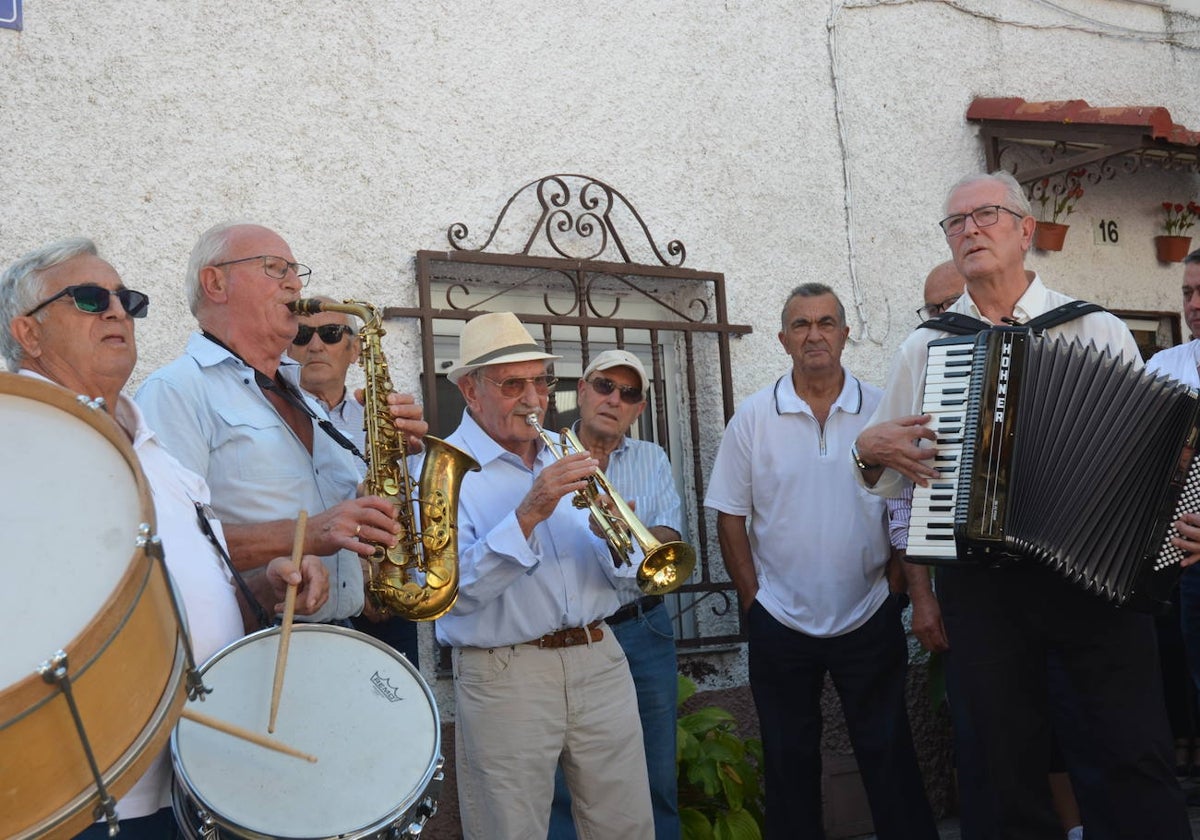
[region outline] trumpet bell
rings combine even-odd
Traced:
[[[692,574],[696,561],[695,550],[688,544],[681,541],[673,541],[661,544],[647,552],[637,571],[637,582],[639,589],[649,595],[662,595],[673,591],[683,584]]]

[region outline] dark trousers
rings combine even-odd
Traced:
[[[823,839],[820,740],[822,725],[820,702],[825,673],[829,673],[842,702],[850,737],[868,797],[878,840],[935,840],[938,836],[914,752],[905,702],[907,649],[900,618],[899,598],[892,595],[864,626],[841,636],[826,638],[810,637],[782,625],[756,602],[748,613],[749,677],[761,728],[765,763],[767,840]]]
[[[351,621],[353,628],[384,642],[405,656],[413,666],[419,668],[418,651],[419,653],[418,623],[401,617],[392,617],[379,622],[373,622],[361,616],[355,616]]]
[[[119,820],[119,840],[176,840],[180,837],[171,808],[165,808],[145,817]],[[107,822],[92,823],[94,824],[75,836],[74,840],[109,840]]]
[[[1059,575],[1028,563],[999,568],[946,568],[938,570],[938,590],[955,672],[953,702],[964,706],[961,721],[969,721],[974,749],[958,758],[978,762],[967,771],[983,779],[985,796],[963,818],[964,833],[994,829],[994,836],[1016,840],[1061,840],[1063,830],[1053,810],[1047,779],[1050,766],[1051,725],[1060,742],[1089,840],[1191,839],[1183,795],[1174,774],[1173,750],[1164,706],[1152,618],[1115,607],[1065,582]],[[1061,669],[1061,680],[1051,689],[1048,665],[1052,657]]]

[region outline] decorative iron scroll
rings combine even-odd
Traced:
[[[1008,169],[1027,190],[1031,200],[1037,201],[1043,196],[1058,197],[1085,182],[1093,185],[1120,175],[1131,175],[1143,170],[1200,174],[1200,155],[1185,151],[1136,147],[1118,144],[1110,146],[1090,147],[1059,141],[1043,146],[1036,146],[1018,141],[997,143],[998,168]]]
[[[569,259],[597,260],[612,246],[619,254],[622,262],[633,262],[617,228],[614,213],[627,213],[640,229],[655,257],[664,266],[681,267],[686,257],[686,249],[680,240],[672,240],[666,244],[666,256],[656,243],[643,219],[626,197],[613,187],[591,176],[564,173],[545,176],[520,188],[505,203],[485,241],[477,247],[466,245],[469,229],[465,223],[457,222],[449,227],[447,233],[450,246],[456,250],[484,252],[496,238],[509,212],[520,199],[532,201],[535,196],[540,211],[520,253],[529,256],[542,235],[546,245],[558,256]],[[583,250],[580,254],[572,252],[572,245]]]

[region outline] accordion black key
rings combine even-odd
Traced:
[[[1169,540],[1177,533],[1172,524],[1182,513],[1200,510],[1200,466],[1192,467],[1200,425],[1200,398],[1185,385],[1147,372],[1090,345],[1043,338],[1023,328],[995,328],[977,335],[930,342],[924,406],[938,439],[933,464],[942,476],[914,490],[907,557],[911,561],[938,564],[995,564],[1022,558],[1052,568],[1070,581],[1115,604],[1155,612],[1171,597],[1183,554]]]

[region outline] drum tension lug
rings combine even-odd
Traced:
[[[120,832],[119,823],[115,807],[116,801],[108,791],[95,759],[94,753],[87,736],[86,730],[72,692],[68,657],[65,651],[59,650],[50,659],[39,666],[37,671],[46,683],[57,686],[65,698],[96,785],[99,800],[93,811],[95,821],[104,818],[108,825],[108,835],[113,838]]]

